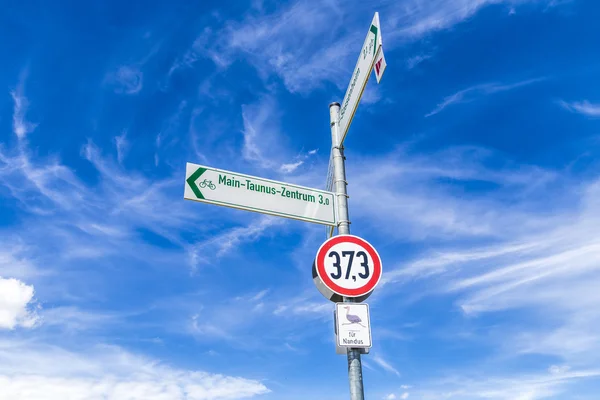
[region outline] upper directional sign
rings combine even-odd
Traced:
[[[373,67],[378,52],[382,45],[381,33],[379,19],[379,14],[376,12],[372,21],[348,87],[340,109],[339,132],[338,144],[342,144],[345,138],[355,113]]]
[[[336,225],[334,201],[334,193],[290,184],[213,168],[196,164],[186,163],[186,180],[184,196],[185,199],[209,203],[241,209],[328,225]]]

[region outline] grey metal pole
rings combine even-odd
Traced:
[[[347,184],[345,170],[345,158],[343,152],[343,147],[339,142],[339,116],[340,104],[336,102],[329,104],[332,142],[332,148],[333,178],[334,188],[337,200],[338,224],[338,234],[350,234],[348,206]],[[350,400],[364,400],[364,394],[362,374],[361,356],[360,349],[355,349],[349,348],[347,351],[349,383],[350,387]],[[345,297],[343,302],[353,302],[353,299]]]

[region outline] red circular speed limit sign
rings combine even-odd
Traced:
[[[361,297],[372,291],[378,283],[382,274],[382,262],[377,252],[372,245],[363,239],[352,235],[339,235],[329,239],[319,248],[315,261],[317,273],[324,285],[333,292],[346,297]]]

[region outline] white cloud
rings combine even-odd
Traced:
[[[179,369],[162,363],[158,360],[141,357],[114,346],[93,345],[84,353],[76,353],[62,348],[28,342],[12,342],[0,342],[0,386],[2,390],[1,398],[8,400],[28,399],[51,400],[61,400],[67,398],[74,400],[99,400],[103,399],[118,400],[126,398],[144,400],[220,400],[248,398],[268,393],[269,389],[259,381],[199,371]]]
[[[392,393],[390,394],[389,394],[383,397],[384,400],[393,400],[397,399],[396,395]]]
[[[282,164],[280,168],[281,172],[286,173],[290,173],[294,172],[297,168],[304,164],[304,161],[298,161],[298,162],[286,164]]]
[[[367,85],[367,86],[360,101],[361,105],[371,105],[377,103],[381,100],[382,96],[381,89],[380,91],[380,86],[371,85]]]
[[[273,14],[260,16],[249,16],[241,23],[230,23],[220,32],[204,32],[202,43],[208,43],[210,37],[223,37],[225,41],[213,42],[219,44],[218,50],[210,53],[216,64],[221,66],[229,63],[239,53],[243,53],[263,77],[273,72],[282,77],[287,88],[293,92],[306,93],[321,84],[323,80],[334,80],[340,68],[336,66],[340,60],[344,60],[354,51],[344,44],[344,38],[334,46],[327,46],[332,32],[342,22],[334,16],[339,15],[341,11],[336,2],[297,1],[289,6],[282,8]],[[321,46],[315,47],[315,41],[321,37]]]
[[[246,104],[242,106],[243,129],[242,133],[244,138],[242,150],[242,156],[259,168],[273,170],[283,174],[290,174],[294,172],[316,153],[316,148],[306,153],[302,152],[292,157],[285,146],[286,136],[281,133],[279,125],[280,110],[274,96],[266,95],[259,98],[257,102],[250,104]]]
[[[0,277],[0,329],[7,329],[12,330],[18,327],[30,328],[34,326],[38,320],[37,314],[30,309],[33,303],[34,291],[33,287],[13,278],[8,279]]]
[[[304,152],[296,156],[297,161],[293,163],[288,163],[280,165],[280,171],[285,174],[289,174],[294,172],[308,160],[317,153],[318,149],[314,149],[304,153]]]
[[[124,315],[120,315],[116,313],[82,310],[74,306],[63,306],[59,307],[47,308],[40,313],[44,328],[57,327],[63,332],[73,333],[79,331],[88,331],[94,329],[105,328],[111,324],[122,323]]]
[[[3,243],[7,248],[22,249],[18,251],[0,251],[0,274],[23,279],[43,275],[44,283],[51,287],[56,296],[66,296],[69,289],[79,291],[80,287],[57,277],[53,272],[66,267],[71,271],[82,269],[85,264],[71,262],[76,259],[98,260],[100,256],[107,257],[117,254],[137,261],[141,251],[152,253],[148,258],[154,263],[166,262],[166,258],[176,258],[180,264],[185,264],[185,250],[190,243],[183,239],[185,232],[195,228],[196,222],[206,218],[206,214],[188,212],[189,204],[178,197],[174,188],[181,186],[180,178],[155,179],[138,173],[125,171],[116,160],[105,158],[93,143],[89,142],[82,149],[81,154],[98,172],[98,179],[92,184],[82,182],[68,166],[53,158],[33,158],[24,142],[12,149],[0,148],[0,186],[2,191],[16,200],[20,207],[37,217],[24,220],[24,226],[13,229]],[[169,251],[148,245],[140,235],[140,229],[149,231],[165,238],[179,248]],[[36,270],[32,261],[37,265],[44,265],[43,271]]]
[[[114,139],[117,152],[117,158],[120,165],[123,161],[126,155],[129,148],[129,143],[127,139],[127,131],[123,130],[122,134],[115,137]]]
[[[242,154],[245,159],[256,163],[260,168],[272,168],[274,165],[273,158],[279,158],[281,148],[279,144],[280,136],[278,129],[274,122],[278,117],[274,100],[269,97],[263,97],[258,103],[249,105],[242,106],[242,115],[244,127],[243,133],[244,139]]]
[[[320,1],[314,0],[298,0],[267,15],[261,7],[257,12],[248,13],[245,19],[239,22],[227,21],[220,29],[204,28],[190,49],[173,65],[173,71],[185,65],[193,65],[200,57],[210,57],[219,68],[225,68],[242,56],[257,69],[260,76],[265,78],[273,74],[280,77],[290,92],[307,93],[322,86],[326,81],[335,83],[340,91],[345,90],[374,8],[381,13],[384,41],[389,51],[407,42],[417,40],[430,33],[449,28],[466,20],[488,5],[500,3],[515,5],[519,3],[536,3],[540,0],[429,0],[405,0],[400,7],[396,2],[355,3],[351,9],[341,0]],[[543,4],[549,0],[541,0]]]
[[[392,30],[383,31],[384,38],[386,44],[411,40],[416,40],[424,36],[440,30],[448,29],[470,18],[482,9],[490,5],[504,3],[515,6],[521,4],[534,3],[550,4],[555,0],[454,0],[450,1],[444,0],[432,0],[428,1],[416,0],[410,0],[403,3],[403,7],[393,7],[397,4],[389,5],[390,9],[386,10],[388,17],[392,22]],[[387,15],[381,12],[382,15]]]
[[[600,104],[595,104],[585,100],[580,102],[574,102],[570,103],[563,101],[560,102],[560,105],[564,108],[572,112],[578,113],[590,117],[600,117]]]
[[[64,166],[57,160],[51,158],[39,164],[32,161],[25,145],[21,144],[15,150],[4,152],[0,148],[0,183],[7,187],[13,197],[20,201],[30,211],[36,214],[48,214],[50,208],[59,207],[63,209],[70,209],[81,197],[73,194],[83,187],[70,169]]]
[[[411,57],[406,61],[407,69],[413,69],[424,61],[428,59],[432,58],[433,55],[429,54],[421,54]]]
[[[560,196],[556,195],[556,185],[539,185],[534,192],[528,193],[527,179],[551,182],[538,171],[532,174],[525,173],[523,181],[509,174],[497,181],[510,187],[511,196],[487,209],[503,210],[499,219],[486,220],[486,211],[471,208],[469,215],[479,220],[479,226],[486,224],[495,235],[486,240],[480,231],[478,235],[483,244],[466,248],[453,237],[453,248],[427,253],[386,273],[386,285],[393,282],[402,284],[422,278],[434,292],[454,296],[456,303],[469,318],[477,318],[482,314],[508,310],[528,312],[527,322],[516,324],[507,321],[493,338],[503,354],[517,357],[523,354],[543,354],[556,357],[569,365],[592,366],[600,362],[600,340],[596,333],[600,327],[600,312],[594,305],[600,303],[600,296],[596,289],[600,283],[600,241],[595,233],[600,222],[600,181],[576,181],[564,176],[555,181],[560,185]],[[516,196],[509,209],[505,209],[503,203]],[[481,196],[476,202],[487,202]],[[489,195],[499,196],[496,190]],[[383,196],[379,193],[375,193],[378,199]],[[545,199],[545,203],[539,203],[539,199]]]
[[[115,93],[131,95],[136,94],[142,90],[143,84],[143,73],[137,66],[131,65],[123,65],[118,68],[107,76],[106,80],[114,89]]]
[[[259,292],[251,298],[251,301],[258,301],[264,298],[269,291],[269,289],[264,289]]]
[[[428,237],[455,240],[459,238],[476,237],[489,239],[508,236],[525,227],[522,222],[529,214],[529,204],[509,204],[501,200],[505,197],[536,198],[533,194],[546,193],[542,190],[558,179],[556,173],[533,166],[513,166],[505,160],[501,160],[491,151],[474,147],[454,147],[426,155],[414,155],[406,149],[401,148],[390,154],[371,158],[352,154],[359,161],[348,165],[348,172],[353,178],[349,193],[352,198],[353,214],[378,224],[377,229],[399,239],[420,240]],[[492,189],[484,195],[470,195],[461,190],[458,196],[454,184],[440,185],[440,180],[456,184],[458,188],[470,182],[489,182]],[[550,224],[552,217],[545,217],[537,220],[525,219],[541,228]],[[367,169],[359,166],[372,165]],[[353,186],[362,190],[352,190]],[[486,166],[494,164],[494,168]]]
[[[199,264],[208,264],[213,263],[215,257],[223,257],[231,249],[243,243],[249,243],[257,240],[277,226],[285,223],[283,219],[269,216],[263,216],[248,224],[250,225],[233,228],[224,232],[212,235],[210,239],[194,244],[188,249],[190,260],[193,270],[197,268]]]
[[[316,290],[310,287],[310,290],[299,295],[293,298],[287,298],[284,304],[277,304],[272,314],[285,318],[301,316],[308,318],[316,318],[314,319],[329,318],[332,314],[333,310],[333,306],[329,301],[325,301]]]
[[[6,236],[2,243],[4,248],[5,249],[0,249],[0,276],[8,276],[22,280],[26,280],[31,278],[40,274],[40,273],[32,261],[25,257],[25,255],[29,249],[23,245],[14,243]]]
[[[570,366],[564,365],[559,366],[557,365],[553,365],[548,368],[548,372],[549,372],[554,375],[560,374],[564,374],[568,372],[571,369]]]
[[[399,397],[404,400],[407,399],[408,399],[409,395],[409,393],[407,392],[405,392]]]
[[[383,369],[388,372],[390,372],[396,375],[396,376],[400,376],[400,372],[392,365],[382,357],[379,355],[375,354],[369,359],[371,359]]]
[[[504,84],[492,83],[482,84],[463,89],[445,98],[442,102],[437,105],[435,109],[426,114],[425,117],[429,117],[439,113],[450,105],[468,102],[472,101],[479,97],[487,95],[511,90],[539,82],[546,78],[536,78],[509,84]]]
[[[31,133],[35,129],[37,125],[30,122],[25,118],[29,104],[28,100],[24,94],[24,82],[21,80],[16,90],[10,92],[14,103],[13,116],[13,133],[20,139],[24,139],[28,133]]]
[[[426,382],[421,386],[428,389],[414,389],[413,397],[424,400],[447,399],[478,400],[538,400],[554,398],[564,393],[566,386],[588,379],[595,379],[600,376],[600,370],[578,370],[559,375],[553,374],[539,374],[535,375],[522,373],[518,375],[501,377],[487,374],[474,376],[463,374],[459,376],[452,376],[434,381]],[[566,396],[570,399],[574,396]]]

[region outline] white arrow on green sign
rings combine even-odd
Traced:
[[[190,200],[208,203],[267,214],[295,219],[327,225],[336,225],[334,201],[334,193],[242,174],[191,163],[186,163],[186,180],[184,198]]]
[[[379,50],[382,46],[381,32],[379,19],[379,15],[376,11],[362,48],[356,65],[340,109],[339,124],[339,131],[338,144],[342,144],[345,138],[372,70],[377,55]]]

